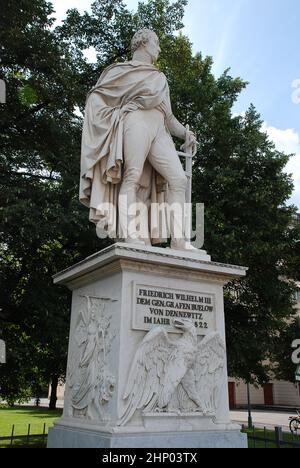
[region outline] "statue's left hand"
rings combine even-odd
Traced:
[[[187,131],[186,139],[187,141],[187,145],[190,146],[197,146],[198,142],[197,141],[196,135],[191,131]]]
[[[195,133],[189,130],[187,130],[186,133],[186,139],[184,145],[182,145],[182,149],[186,152],[191,153],[194,155],[196,154],[197,150],[197,146],[198,144],[197,139]]]

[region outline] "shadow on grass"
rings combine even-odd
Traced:
[[[4,407],[0,408],[0,415],[2,411],[15,413],[17,415],[24,415],[29,416],[35,418],[49,418],[60,417],[62,414],[63,410],[61,409],[50,410],[46,408],[36,407],[30,407],[17,406],[13,407]]]
[[[11,445],[11,441],[7,440],[8,441],[0,441],[0,449],[3,448],[7,449],[12,448],[46,448],[47,444],[47,435],[39,437],[31,436],[29,440],[14,438],[13,442]]]

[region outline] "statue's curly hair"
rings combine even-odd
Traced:
[[[144,28],[136,32],[131,42],[131,47],[132,53],[136,52],[139,48],[141,45],[145,44],[150,40],[150,36],[156,35],[156,33],[152,30]]]

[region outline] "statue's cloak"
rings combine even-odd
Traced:
[[[157,108],[164,112],[169,100],[169,88],[165,75],[152,65],[132,61],[110,66],[104,71],[95,87],[89,93],[86,104],[84,125],[82,137],[81,171],[80,186],[80,201],[90,209],[90,220],[106,231],[112,237],[116,238],[121,237],[118,232],[117,207],[120,184],[122,180],[124,119],[128,112],[139,109],[146,110]],[[166,183],[154,170],[147,160],[140,182],[140,188],[137,200],[150,202],[159,204],[165,202]],[[157,242],[161,241],[162,226],[166,221],[164,217],[160,215],[160,223],[154,211],[151,215],[151,237]]]

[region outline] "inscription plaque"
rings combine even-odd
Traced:
[[[163,326],[167,327],[167,331],[180,334],[180,330],[176,329],[173,324],[174,319],[188,319],[193,321],[200,336],[204,336],[216,330],[216,321],[215,298],[213,294],[192,291],[169,289],[171,288],[162,288],[155,286],[133,283],[133,299],[134,303],[133,312],[133,329],[138,330],[149,331],[155,326]]]

